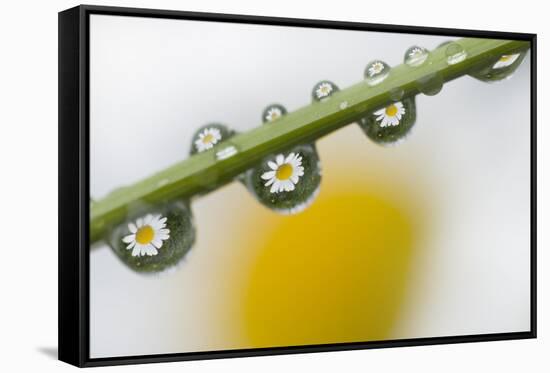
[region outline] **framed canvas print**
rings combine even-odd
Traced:
[[[527,338],[536,336],[536,211],[535,168],[536,35],[450,29],[91,6],[80,6],[59,13],[59,359],[78,366],[89,366]]]

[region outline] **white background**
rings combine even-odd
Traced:
[[[0,149],[2,190],[0,197],[0,228],[4,265],[0,273],[2,301],[0,311],[0,344],[2,355],[3,371],[27,371],[33,369],[43,371],[68,370],[72,368],[55,360],[57,340],[57,56],[57,12],[77,4],[70,1],[42,2],[27,2],[4,4],[0,22],[0,38],[2,47],[0,89],[2,93]],[[547,341],[547,324],[544,315],[547,277],[542,270],[546,264],[544,227],[548,225],[547,206],[543,190],[549,182],[542,168],[546,160],[542,145],[548,132],[541,127],[546,115],[539,110],[539,225],[539,340],[467,344],[271,357],[112,368],[120,371],[181,370],[204,372],[213,371],[236,371],[247,372],[268,371],[404,371],[476,371],[489,370],[502,372],[524,370],[540,371],[548,362],[545,353],[550,346]],[[531,32],[539,34],[539,103],[548,102],[546,87],[541,84],[548,77],[541,61],[547,61],[548,26],[542,9],[537,8],[534,1],[508,5],[502,1],[464,1],[452,5],[444,5],[440,2],[401,1],[375,2],[342,1],[321,3],[317,2],[280,1],[267,3],[256,1],[143,1],[95,2],[100,4],[201,11],[415,25]]]

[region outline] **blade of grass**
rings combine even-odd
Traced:
[[[388,78],[378,85],[371,87],[363,81],[336,93],[326,101],[313,103],[288,114],[278,120],[276,125],[260,126],[245,133],[239,134],[207,151],[193,156],[130,186],[119,189],[91,205],[90,222],[90,242],[100,241],[110,227],[124,221],[132,204],[148,204],[152,205],[176,199],[191,197],[209,192],[231,181],[238,175],[255,165],[270,154],[282,151],[297,144],[313,142],[319,138],[348,124],[353,123],[373,110],[391,102],[390,92],[398,88],[404,90],[404,97],[415,95],[419,93],[417,81],[437,73],[445,83],[483,66],[489,60],[498,56],[529,48],[529,43],[522,41],[465,38],[457,41],[467,54],[465,61],[452,65],[447,64],[446,45],[442,46],[431,52],[430,59],[420,67],[413,67],[403,64],[393,67]],[[233,146],[237,153],[223,159],[218,159],[216,153]],[[234,152],[231,148],[227,154]]]

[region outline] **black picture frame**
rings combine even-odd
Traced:
[[[535,338],[537,329],[536,260],[536,205],[537,199],[536,176],[536,63],[537,59],[536,34],[499,32],[488,31],[373,24],[364,23],[219,14],[163,10],[81,5],[59,13],[59,177],[59,335],[59,360],[81,367],[239,357],[396,347]],[[417,34],[523,40],[531,43],[531,138],[531,222],[530,241],[531,249],[531,323],[530,330],[522,332],[454,336],[303,346],[149,355],[100,358],[89,358],[89,243],[88,239],[89,205],[89,17],[93,14],[146,17],[270,25]]]

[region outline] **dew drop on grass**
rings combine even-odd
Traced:
[[[297,145],[289,150],[268,156],[257,166],[249,170],[245,175],[244,184],[254,197],[263,205],[275,212],[282,214],[295,214],[302,211],[312,204],[319,192],[321,177],[320,163],[316,148],[313,144]]]
[[[366,83],[371,86],[375,86],[385,80],[388,76],[390,72],[390,66],[384,62],[379,60],[374,60],[367,65],[365,69],[364,75]]]
[[[178,264],[192,247],[195,241],[196,232],[194,227],[192,214],[188,203],[184,201],[177,201],[157,206],[151,209],[141,208],[129,214],[126,221],[115,228],[109,233],[108,242],[113,251],[122,262],[136,272],[153,273],[163,271]]]
[[[440,74],[436,73],[432,73],[422,77],[415,82],[419,91],[428,96],[433,96],[440,92],[442,88],[444,83],[443,79]]]
[[[340,109],[343,110],[347,108],[349,104],[348,105],[348,101],[344,101],[340,103],[339,106]]]
[[[314,85],[311,94],[313,102],[320,102],[324,101],[328,99],[335,93],[339,91],[338,86],[332,82],[328,80],[323,80]]]
[[[209,150],[220,143],[230,138],[237,133],[225,125],[220,123],[209,123],[197,129],[192,137],[190,154],[200,153]]]
[[[446,45],[445,54],[447,58],[447,62],[449,65],[453,65],[461,62],[465,60],[467,56],[467,53],[463,47],[459,44],[455,42],[451,42]]]
[[[504,54],[493,58],[486,64],[480,68],[470,73],[469,75],[479,80],[486,82],[493,82],[503,80],[511,77],[523,61],[528,51],[519,51],[512,53]]]
[[[412,46],[405,52],[404,63],[412,67],[416,67],[422,65],[427,59],[429,55],[428,50],[422,47],[416,46]]]
[[[383,145],[395,145],[403,141],[409,134],[416,121],[416,114],[415,97],[410,97],[375,110],[364,117],[359,121],[359,125],[366,135],[374,142]]]
[[[262,115],[262,122],[265,123],[269,123],[274,121],[278,119],[287,114],[287,110],[286,109],[283,105],[279,104],[273,104],[269,105],[263,110]]]

